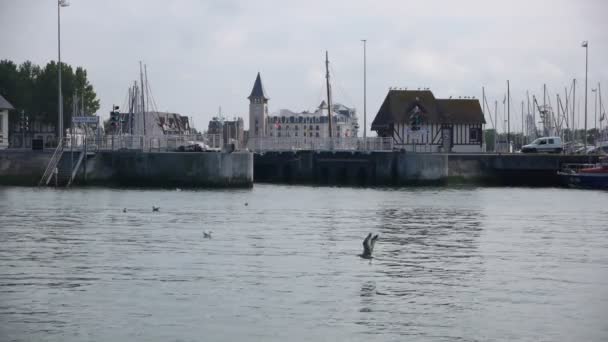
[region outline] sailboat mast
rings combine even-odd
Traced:
[[[572,105],[572,141],[575,141],[576,137],[575,124],[575,108],[576,100],[575,102],[576,84],[576,79],[573,79],[573,86]]]
[[[332,130],[332,117],[331,113],[332,111],[331,96],[330,81],[329,66],[328,51],[326,51],[326,81],[327,93],[328,115],[328,120],[329,136],[331,139],[333,135]]]
[[[141,106],[143,125],[143,135],[146,136],[146,119],[145,121],[146,114],[145,109],[144,84],[142,67],[142,63],[141,61],[139,62],[140,66],[140,72],[141,92]]]
[[[509,147],[511,142],[510,135],[510,84],[508,79],[507,81],[507,142]],[[509,148],[509,152],[511,152],[510,150]]]

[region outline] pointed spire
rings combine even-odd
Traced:
[[[262,99],[267,100],[269,99],[266,95],[266,93],[262,84],[262,83],[259,71],[258,73],[255,82],[250,95],[247,99],[258,98],[264,98]]]

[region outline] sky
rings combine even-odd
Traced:
[[[481,99],[483,86],[489,103],[499,102],[499,131],[504,129],[502,102],[509,79],[511,91],[511,127],[521,127],[521,101],[526,98],[526,91],[542,100],[544,83],[549,97],[555,104],[557,92],[563,98],[573,78],[577,79],[577,105],[581,118],[584,111],[585,51],[580,42],[589,41],[588,105],[589,127],[593,127],[595,95],[591,90],[601,81],[604,106],[608,106],[608,4],[606,0],[515,0],[505,1],[483,0],[375,0],[294,0],[218,1],[174,0],[70,0],[70,6],[61,9],[61,41],[62,61],[85,68],[101,102],[98,114],[106,118],[113,104],[125,106],[128,87],[139,78],[139,60],[147,65],[149,83],[158,110],[175,112],[192,117],[195,127],[203,131],[212,117],[217,115],[220,106],[225,117],[242,116],[248,128],[248,97],[258,71],[270,99],[270,113],[286,108],[299,111],[314,109],[324,98],[325,50],[329,51],[333,100],[357,109],[359,120],[363,125],[363,39],[367,39],[367,131],[390,87],[429,88],[439,98],[473,96]],[[53,0],[0,0],[0,58],[20,63],[28,59],[40,65],[57,59],[57,2]],[[487,116],[488,129],[493,125]]]

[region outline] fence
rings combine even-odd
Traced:
[[[379,137],[362,138],[354,137],[319,138],[313,137],[261,137],[257,138],[250,138],[248,142],[248,148],[253,151],[286,151],[303,150],[326,151],[389,151],[393,150],[393,140],[390,136],[389,138]]]
[[[199,134],[197,135],[172,135],[154,136],[132,135],[117,135],[93,136],[75,135],[66,137],[65,146],[66,149],[81,149],[85,148],[90,151],[138,150],[145,151],[165,152],[178,150],[182,146],[186,149],[196,146],[203,150],[220,150],[223,145],[221,134]]]

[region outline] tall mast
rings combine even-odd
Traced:
[[[576,138],[575,123],[575,111],[576,103],[575,99],[576,87],[576,79],[573,79],[573,86],[572,105],[572,140],[573,142]]]
[[[482,85],[482,111],[484,115],[484,118],[486,113],[485,108],[485,89]]]
[[[328,113],[329,133],[329,137],[332,138],[332,118],[331,111],[332,113],[331,96],[330,79],[329,68],[328,51],[326,51],[326,79],[327,95]]]
[[[510,141],[511,143],[510,136],[510,84],[508,79],[507,82],[507,141],[509,148],[510,146]],[[510,148],[509,151],[510,153]]]
[[[522,145],[525,144],[525,137],[524,120],[524,102],[522,99],[521,104],[521,108],[522,132]]]
[[[497,118],[497,114],[498,102],[499,101],[495,100],[495,110],[494,115],[495,121],[494,121],[496,126],[495,129],[495,146],[494,148],[496,153],[496,149],[498,141],[498,133]]]
[[[144,83],[142,67],[142,63],[141,61],[139,62],[140,66],[140,72],[141,92],[141,106],[143,125],[143,135],[146,136],[146,121],[145,119],[146,115],[145,108],[144,87]]]
[[[366,137],[367,124],[366,117],[366,41],[364,38],[363,43],[363,52],[364,66],[363,70],[364,76],[364,115],[363,136],[365,139]]]

